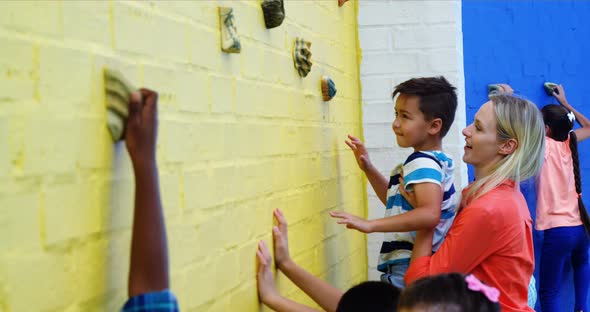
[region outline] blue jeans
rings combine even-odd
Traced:
[[[544,231],[544,238],[542,250],[540,270],[540,287],[539,294],[542,310],[543,312],[566,311],[572,311],[572,309],[560,307],[558,294],[563,280],[563,274],[566,261],[571,260],[574,277],[575,299],[575,311],[588,311],[586,305],[590,280],[590,269],[588,257],[588,253],[590,241],[586,234],[582,225],[570,227],[558,227],[550,229]]]
[[[381,274],[381,281],[388,283],[400,289],[406,288],[405,287],[404,277],[409,267],[409,263],[401,263],[403,264],[390,265],[388,269],[388,273]]]

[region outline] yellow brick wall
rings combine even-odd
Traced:
[[[255,275],[255,248],[260,239],[271,240],[272,208],[282,207],[290,222],[291,249],[295,259],[312,272],[344,289],[366,278],[365,236],[337,226],[326,213],[337,208],[364,215],[366,206],[363,177],[343,142],[347,133],[361,135],[356,2],[352,1],[339,8],[336,0],[285,1],[287,20],[278,28],[265,30],[260,1],[95,1],[0,1],[0,311],[114,311],[125,301],[133,198],[133,175],[124,144],[112,144],[107,130],[101,71],[104,66],[120,69],[131,81],[160,91],[160,127],[158,149],[160,180],[169,238],[172,284],[184,311],[258,311]],[[234,6],[243,53],[233,55],[221,53],[217,8],[220,4]],[[291,53],[294,37],[301,36],[311,41],[314,64],[308,78],[300,79],[293,66]],[[329,74],[337,83],[338,95],[329,103],[321,102],[320,75]],[[278,278],[281,292],[309,304],[310,300],[282,276]]]

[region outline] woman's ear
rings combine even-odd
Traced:
[[[550,137],[551,135],[551,128],[547,125],[545,125],[545,135]]]
[[[518,147],[518,143],[516,139],[512,138],[511,138],[506,141],[500,144],[499,154],[504,155],[509,155],[513,153],[517,148]]]

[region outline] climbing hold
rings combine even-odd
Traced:
[[[325,101],[330,101],[336,94],[337,90],[336,90],[334,81],[328,76],[323,76],[321,80],[321,88],[324,102]]]
[[[348,1],[349,0],[338,0],[338,4],[340,8],[341,7],[345,4],[344,3]]]
[[[137,89],[126,80],[121,73],[116,70],[105,68],[104,71],[104,75],[105,95],[107,111],[107,125],[113,141],[122,140],[125,126],[128,115],[128,106],[131,93],[136,91]]]
[[[550,96],[553,96],[553,93],[559,94],[558,90],[557,88],[558,84],[551,82],[545,82],[544,85],[545,92]]]
[[[266,28],[269,29],[277,27],[281,25],[285,17],[285,13],[283,0],[264,0],[261,5],[265,21]]]
[[[491,96],[500,94],[504,92],[504,89],[498,84],[490,84],[487,86],[488,90],[488,96]]]
[[[298,73],[302,77],[306,77],[309,72],[310,72],[312,64],[311,59],[312,54],[310,50],[311,43],[299,37],[295,39],[295,44],[293,53],[294,61],[294,65]]]
[[[233,12],[233,8],[229,7],[219,7],[219,13],[221,32],[221,47],[222,51],[229,53],[239,53],[241,50],[241,46],[236,26],[235,25],[235,18]]]

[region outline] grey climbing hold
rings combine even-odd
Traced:
[[[554,92],[558,94],[559,93],[557,88],[558,84],[551,82],[545,82],[544,85],[544,89],[546,93],[550,96],[554,96],[553,95]]]
[[[266,28],[269,29],[277,27],[281,25],[285,17],[285,13],[283,0],[264,0],[261,5],[263,12]]]

